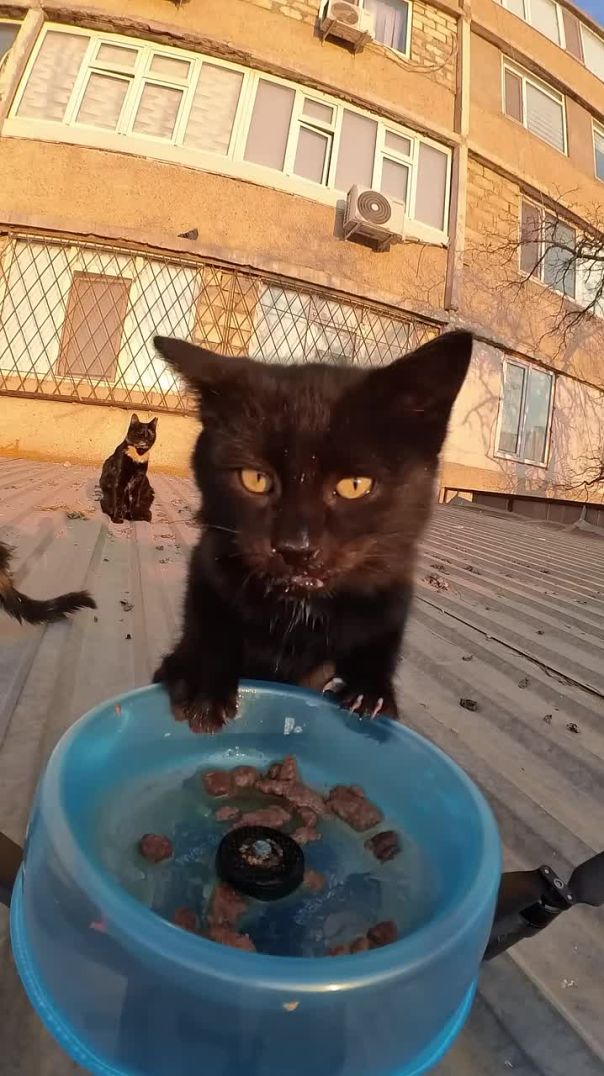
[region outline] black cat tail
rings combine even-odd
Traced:
[[[20,623],[24,621],[31,624],[51,623],[63,620],[69,615],[83,608],[96,609],[96,603],[87,591],[70,592],[48,600],[33,599],[21,593],[14,587],[9,569],[10,559],[10,549],[0,542],[0,608]]]

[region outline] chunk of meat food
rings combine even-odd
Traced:
[[[328,808],[338,817],[357,832],[364,832],[379,824],[383,818],[382,812],[366,798],[359,786],[337,786],[332,788],[326,800]]]
[[[209,796],[214,797],[221,797],[231,795],[233,790],[233,781],[231,771],[209,771],[201,775],[205,789]]]
[[[400,843],[398,835],[394,831],[391,830],[387,831],[383,831],[377,834],[365,841],[365,846],[379,861],[384,862],[391,860],[401,852]]]
[[[226,883],[219,883],[214,888],[210,900],[207,918],[210,927],[222,926],[233,929],[247,910],[248,903],[239,893]]]
[[[139,841],[138,846],[139,852],[148,862],[156,864],[173,857],[173,848],[172,843],[168,837],[163,835],[149,833],[142,836]]]
[[[381,947],[392,943],[398,939],[398,931],[395,923],[390,920],[380,922],[369,929],[366,935],[356,938],[352,942],[332,947],[328,951],[328,955],[335,956],[348,955]]]
[[[199,920],[197,915],[194,910],[186,907],[183,907],[176,910],[173,916],[173,923],[177,926],[192,933],[199,933]]]
[[[286,824],[291,821],[292,814],[284,808],[276,805],[252,811],[246,812],[237,820],[232,828],[240,828],[244,826],[264,826],[277,829],[281,828]]]
[[[220,944],[243,950],[250,952],[257,952],[254,944],[249,935],[237,932],[225,926],[216,925],[209,928],[205,935],[208,939]]]

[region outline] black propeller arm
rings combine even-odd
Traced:
[[[484,959],[489,960],[508,949],[519,941],[537,934],[547,926],[563,912],[579,903],[588,904],[597,907],[604,904],[604,851],[575,868],[567,885],[549,866],[542,866],[538,870],[503,873],[500,885],[494,921]]]

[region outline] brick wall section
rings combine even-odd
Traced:
[[[470,158],[468,164],[467,201],[467,233],[468,245],[477,244],[484,248],[487,239],[491,238],[496,242],[500,239],[517,237],[520,195],[518,186],[472,158]]]
[[[457,24],[453,17],[420,0],[414,0],[413,4],[411,49],[410,58],[412,62],[426,69],[425,73],[454,91],[456,79],[456,56]]]
[[[418,71],[455,91],[456,64],[455,49],[457,32],[456,21],[453,17],[420,0],[412,0],[412,34],[410,54],[410,65]],[[286,3],[281,0],[247,0],[253,4],[264,9],[272,10],[285,16],[308,24],[314,27],[317,21],[319,10],[319,0],[290,0]],[[382,47],[378,44],[367,47],[379,49]]]

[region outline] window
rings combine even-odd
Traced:
[[[604,38],[582,23],[573,12],[555,0],[498,0],[502,6],[531,25],[588,67],[595,75],[604,81]]]
[[[604,81],[604,40],[583,24],[581,24],[581,33],[585,65],[598,77]]]
[[[523,200],[521,211],[521,231],[520,264],[521,271],[570,298],[575,298],[577,285],[576,276],[576,231],[547,212],[541,207]]]
[[[334,206],[353,185],[372,187],[405,204],[410,236],[441,243],[447,231],[451,160],[450,150],[422,135],[365,113],[326,95],[230,63],[133,39],[50,25],[44,32],[32,56],[4,133],[96,145],[122,152],[141,152],[141,139],[146,154],[291,190]]]
[[[254,331],[250,345],[249,355],[267,361],[292,362],[327,361],[335,364],[380,365],[398,358],[420,342],[415,337],[413,327],[409,321],[393,318],[367,308],[362,309],[324,297],[319,293],[305,293],[268,285],[261,290],[254,317]]]
[[[123,278],[75,271],[68,300],[59,356],[59,371],[63,375],[94,380],[113,381],[115,377],[123,327],[128,301],[130,281]]]
[[[17,36],[20,26],[18,22],[0,20],[0,70]]]
[[[519,69],[504,62],[503,69],[503,101],[505,114],[521,123],[530,131],[563,153],[566,153],[565,120],[564,98],[553,89]]]
[[[502,391],[496,437],[496,454],[543,466],[547,459],[550,417],[553,388],[553,375],[538,368],[509,360],[504,360]]]
[[[363,0],[363,7],[374,15],[374,25],[373,29],[375,41],[404,54],[408,54],[409,48],[411,15],[409,3],[404,0]]]
[[[604,181],[604,129],[600,128],[594,124],[593,127],[594,147],[595,167],[595,174],[600,180]]]

